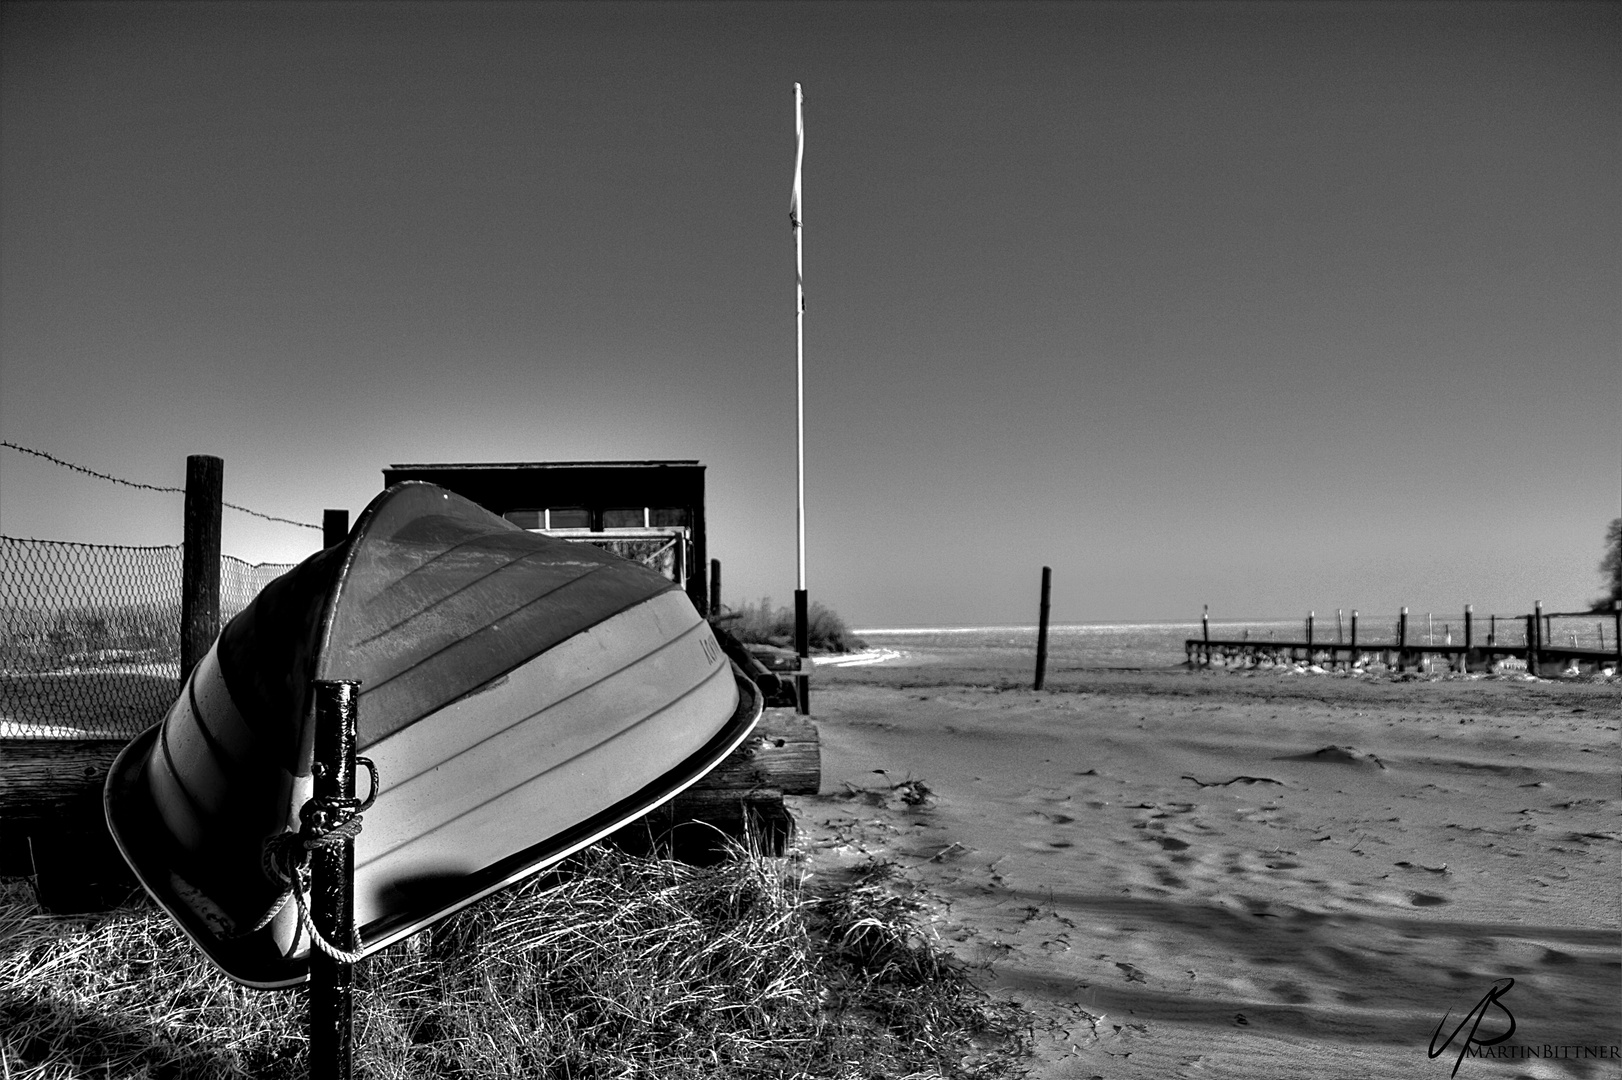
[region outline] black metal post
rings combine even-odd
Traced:
[[[323,548],[328,548],[343,542],[347,537],[349,530],[349,514],[347,510],[341,509],[325,509],[323,513]]]
[[[1399,618],[1398,631],[1398,643],[1397,655],[1399,672],[1405,670],[1406,664],[1406,649],[1407,633],[1408,611],[1407,607],[1402,607]]]
[[[314,806],[345,806],[351,815],[355,806],[356,728],[359,684],[351,681],[316,681],[316,699],[314,785]],[[310,1080],[352,1080],[352,965],[335,960],[318,949],[312,949],[309,1004]],[[345,839],[341,844],[319,847],[312,854],[312,915],[316,930],[337,948],[350,952],[357,947],[353,931],[354,839]],[[342,822],[330,821],[321,823],[328,828]]]
[[[799,660],[799,672],[795,675],[799,715],[810,715],[809,686],[809,667],[808,593],[803,589],[796,589],[795,594],[795,628],[796,650]]]
[[[709,561],[710,567],[709,596],[709,610],[707,614],[711,618],[719,617],[721,610],[721,561],[713,558]]]
[[[1044,565],[1042,569],[1039,614],[1039,619],[1034,686],[1035,691],[1043,689],[1045,673],[1050,606],[1051,568]]]
[[[184,684],[193,669],[212,646],[219,632],[221,530],[223,499],[223,458],[205,455],[189,455],[186,460],[182,568],[180,681]]]

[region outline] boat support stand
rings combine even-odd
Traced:
[[[354,833],[359,831],[359,813],[376,795],[376,773],[372,772],[372,791],[365,805],[355,798],[355,778],[359,682],[347,681],[317,681],[313,798],[300,810],[306,829],[330,836],[337,832],[340,842],[319,845],[311,853],[311,913],[315,935],[336,947],[334,953],[358,950],[353,911]],[[352,1049],[353,967],[351,961],[318,947],[312,949],[308,1025],[311,1080],[352,1080]]]

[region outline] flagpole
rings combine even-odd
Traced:
[[[798,712],[809,716],[809,677],[807,673],[808,642],[808,608],[805,561],[804,403],[804,355],[803,322],[804,311],[803,262],[802,171],[804,145],[803,95],[800,83],[794,83],[796,147],[794,183],[791,204],[791,221],[795,239],[796,261],[797,427],[797,586],[795,594],[795,634],[800,673],[796,677]]]

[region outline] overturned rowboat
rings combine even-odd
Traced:
[[[137,737],[114,762],[104,796],[112,836],[146,889],[216,964],[239,982],[264,989],[292,985],[307,977],[310,944],[265,857],[266,846],[299,827],[299,811],[310,796],[315,681],[359,681],[358,752],[375,763],[381,784],[355,843],[354,911],[361,953],[370,953],[601,838],[662,804],[704,776],[747,738],[762,710],[759,692],[724,656],[707,624],[676,584],[644,567],[595,549],[524,531],[459,496],[427,483],[391,487],[368,507],[345,542],[317,554],[270,584],[220,634],[162,723]]]

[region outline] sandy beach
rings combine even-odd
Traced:
[[[808,872],[830,876],[873,859],[896,863],[895,886],[922,902],[936,931],[994,994],[1015,997],[1037,1016],[1036,1078],[1285,1077],[1569,1077],[1622,1076],[1622,934],[1622,806],[1618,684],[1485,679],[1429,680],[1222,672],[1052,672],[1042,693],[1014,669],[913,662],[904,657],[818,671],[812,708],[824,750],[822,794],[794,800]]]

